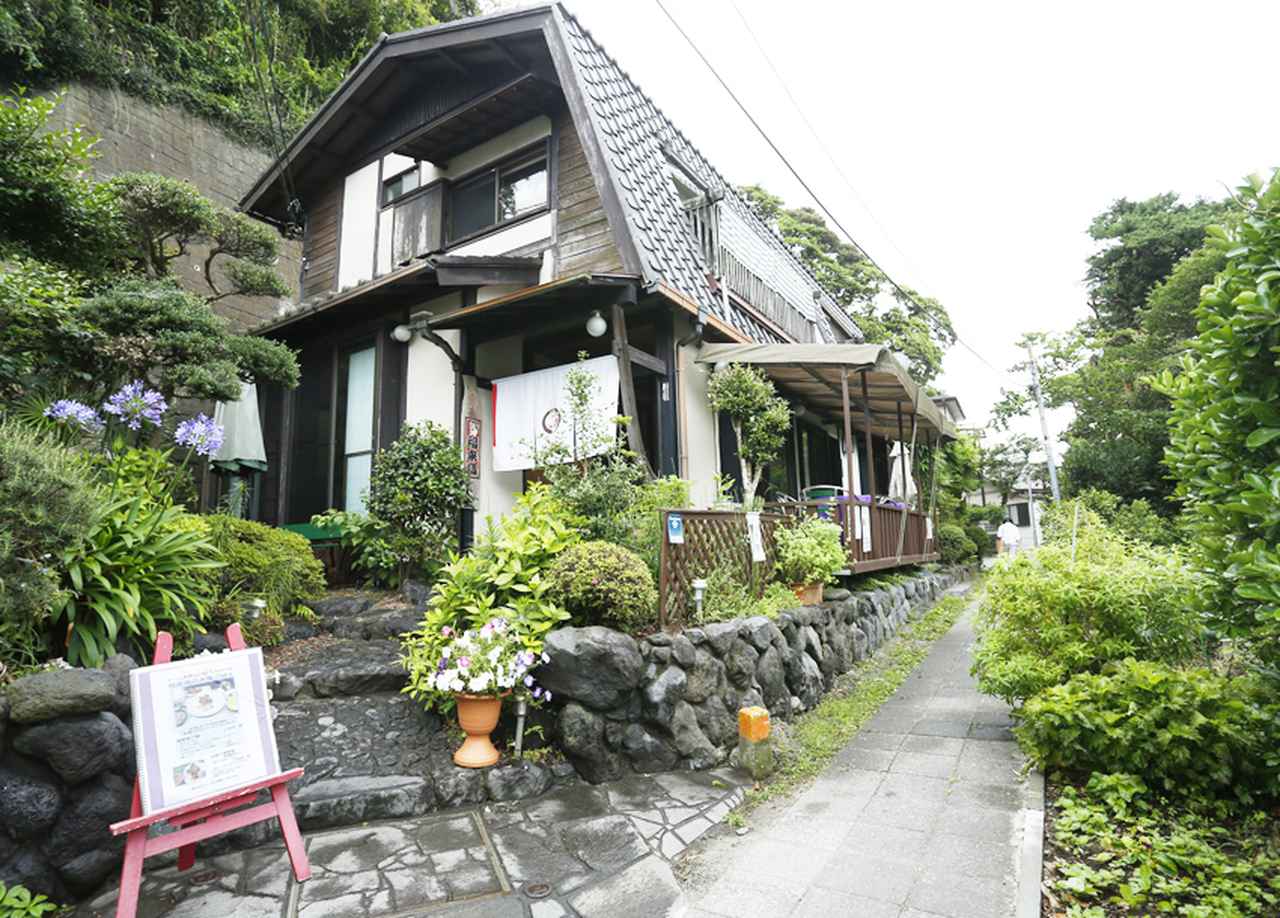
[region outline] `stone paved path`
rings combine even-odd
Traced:
[[[979,694],[969,673],[972,608],[935,646],[929,656],[808,790],[794,799],[753,813],[748,835],[714,838],[685,856],[690,918],[816,918],[835,915],[855,918],[1003,918],[1014,915],[1024,831],[1043,807],[1041,781],[1019,775],[1024,761],[1012,739],[1007,706]]]
[[[305,835],[314,876],[304,884],[294,883],[282,846],[271,844],[200,859],[188,873],[149,861],[138,914],[140,918],[461,918],[655,918],[684,912],[684,897],[668,863],[742,802],[742,778],[726,768],[713,771],[634,776],[601,787],[572,783],[525,802],[496,804],[428,816],[380,822]],[[102,918],[114,914],[114,889],[76,910],[77,918]],[[529,888],[538,883],[549,887],[541,897]]]

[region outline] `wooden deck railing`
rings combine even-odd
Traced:
[[[758,595],[771,577],[776,562],[775,527],[787,524],[787,519],[818,515],[840,525],[851,574],[939,560],[936,541],[930,538],[926,513],[880,505],[851,504],[861,520],[848,513],[850,505],[843,498],[766,504],[760,520],[766,561],[752,564],[745,512],[733,511],[662,510],[664,535],[668,530],[668,517],[675,512],[683,518],[683,544],[671,544],[665,536],[661,547],[659,587],[659,625],[664,628],[684,623],[693,604],[693,580],[707,578],[713,569],[722,564],[739,573]],[[870,541],[863,541],[864,522],[870,520]],[[900,531],[903,550],[898,550]]]

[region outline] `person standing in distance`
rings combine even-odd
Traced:
[[[997,530],[996,534],[1001,543],[1003,550],[1011,556],[1016,556],[1020,539],[1020,531],[1009,516],[1005,520]]]

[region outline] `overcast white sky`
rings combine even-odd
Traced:
[[[1118,197],[1142,198],[1165,190],[1218,198],[1244,175],[1280,166],[1280,121],[1274,115],[1275,62],[1266,39],[1280,31],[1280,2],[998,2],[665,0],[668,7],[809,183],[859,241],[893,276],[944,302],[961,337],[1002,372],[995,372],[959,345],[948,354],[942,386],[959,397],[971,421],[984,422],[1001,386],[1016,382],[1003,372],[1021,357],[1014,344],[1026,331],[1066,328],[1087,312],[1081,280],[1091,245],[1086,233],[1090,219]],[[735,183],[760,182],[795,205],[809,199],[651,0],[565,0],[567,6],[682,130]],[[736,3],[856,190],[851,193],[792,108],[735,12]]]

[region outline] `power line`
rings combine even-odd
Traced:
[[[805,180],[712,64],[693,39],[681,26],[661,0],[654,0],[658,7],[774,153],[824,214],[849,242],[888,282],[901,298],[913,304],[924,316],[930,316],[929,311],[913,294],[904,288],[858,243],[853,235],[840,221]],[[953,328],[949,330],[956,340],[996,374],[1005,375],[958,335]],[[748,26],[746,30],[750,33],[798,112],[799,108],[785,83]],[[849,182],[850,189],[861,202],[860,197]],[[808,126],[808,119],[800,112],[801,117]],[[844,177],[842,172],[837,165],[837,171]],[[742,15],[734,5],[740,19]],[[810,131],[817,137],[810,124]]]

